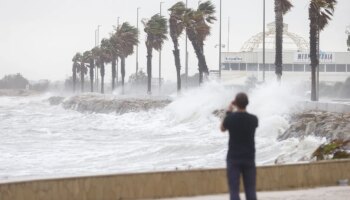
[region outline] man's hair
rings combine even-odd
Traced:
[[[242,92],[241,92],[237,94],[234,101],[233,100],[233,104],[237,106],[237,107],[241,109],[245,109],[249,102],[248,98],[246,94]]]

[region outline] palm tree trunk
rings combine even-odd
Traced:
[[[73,91],[75,94],[76,86],[76,63],[73,64],[72,72],[73,86]]]
[[[209,73],[205,58],[203,51],[203,43],[201,44],[198,43],[197,38],[193,30],[189,29],[186,29],[188,37],[191,42],[196,54],[198,60],[199,80],[199,84],[203,83],[203,73],[205,73],[208,75]]]
[[[83,63],[81,65],[81,71],[80,69],[81,77],[81,91],[83,94],[84,90],[84,81],[85,67]]]
[[[200,77],[200,83],[203,83],[203,75],[205,74],[207,77],[209,74],[208,68],[207,66],[205,57],[204,52],[204,44],[202,40],[200,43],[201,62],[200,61],[201,65],[201,68],[202,70],[199,77]]]
[[[93,82],[94,76],[94,61],[93,58],[90,62],[89,70],[90,68],[89,72],[90,76],[90,87],[92,93],[93,91],[93,86],[94,80]]]
[[[317,55],[317,48],[318,44],[317,37],[318,26],[317,21],[317,12],[316,8],[312,7],[309,8],[310,29],[310,50],[311,70],[311,101],[316,101],[316,67],[317,67],[319,63],[319,59]]]
[[[207,73],[208,75],[208,69],[206,63],[205,58],[202,52],[201,48],[195,41],[191,41],[193,47],[195,51],[198,61],[199,78],[199,84],[202,84],[203,82],[203,73]]]
[[[275,63],[275,72],[277,76],[277,80],[280,82],[282,74],[282,56],[283,34],[283,15],[282,11],[281,2],[280,0],[275,0],[275,13],[276,39],[276,44]]]
[[[115,88],[115,84],[116,74],[116,58],[112,58],[112,64],[111,62],[112,66],[112,92]]]
[[[148,84],[148,94],[151,94],[151,89],[152,73],[152,47],[146,44],[147,48],[147,68]]]
[[[180,52],[178,48],[178,40],[175,35],[173,38],[174,48],[173,52],[175,61],[175,64],[177,76],[177,90],[178,92],[181,91],[181,73],[180,75],[181,67],[180,56]]]
[[[104,81],[105,71],[105,67],[104,62],[101,62],[101,67],[100,71],[101,79],[101,92],[103,95],[104,91]]]
[[[121,71],[122,85],[122,89],[124,94],[124,86],[125,72],[125,57],[123,56],[121,56],[121,68],[120,66]]]
[[[119,76],[118,73],[119,68],[118,70],[119,63],[119,59],[117,56],[116,61],[117,64],[116,69],[116,86],[117,88],[119,83],[118,76]]]

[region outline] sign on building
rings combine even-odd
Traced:
[[[233,57],[225,57],[224,62],[242,62],[243,58],[242,60],[242,57],[235,56]]]
[[[305,52],[295,52],[294,57],[294,62],[297,63],[310,63],[310,54]],[[322,63],[335,63],[335,53],[324,52],[320,52],[319,58],[319,62]]]

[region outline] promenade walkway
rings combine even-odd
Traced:
[[[327,187],[310,189],[300,190],[287,191],[265,192],[258,192],[258,200],[350,200],[350,186],[335,186],[333,187]],[[222,194],[224,195],[201,196],[189,198],[181,198],[161,199],[164,200],[229,200],[229,194]],[[243,192],[241,195],[241,200],[245,200]]]

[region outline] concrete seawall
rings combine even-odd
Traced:
[[[211,169],[205,170],[180,171],[110,175],[83,177],[64,178],[41,180],[16,181],[4,183],[0,183],[0,200],[60,200],[64,199],[75,200],[110,200],[133,199],[149,199],[188,196],[215,194],[225,193],[228,191],[227,186],[226,173],[225,169]],[[336,185],[339,179],[350,179],[350,160],[339,160],[335,161],[326,161],[303,164],[281,165],[266,166],[258,167],[257,178],[257,189],[260,191],[283,190],[324,186],[331,186]]]

